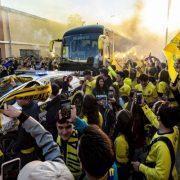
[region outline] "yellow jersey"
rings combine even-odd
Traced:
[[[131,88],[132,84],[132,80],[129,78],[125,78],[124,81],[124,83],[130,86]]]
[[[151,168],[141,163],[138,170],[144,174],[148,180],[164,180],[168,179],[170,171],[171,165],[171,156],[169,150],[167,146],[164,142],[160,141],[157,141],[156,143],[152,145],[151,149],[146,159],[146,163],[154,163],[156,164],[154,168]],[[178,127],[174,126],[173,130],[171,133],[163,134],[156,133],[153,138],[152,141],[157,138],[161,136],[164,136],[168,138],[171,142],[174,148],[175,154],[177,151],[179,136],[179,132]],[[142,107],[142,108],[145,114],[148,119],[152,124],[154,126],[157,128],[159,127],[159,122],[157,118],[157,117],[147,105],[146,105]],[[172,173],[174,180],[178,179],[177,174],[177,172],[175,166],[174,167]]]
[[[122,135],[120,135],[115,139],[114,143],[116,158],[117,162],[122,163],[128,163],[129,159],[128,160],[129,151],[129,147],[128,143],[125,138],[125,136],[121,134]]]
[[[156,99],[158,96],[156,88],[153,84],[154,83],[149,82],[145,88],[143,88],[141,84],[137,84],[135,87],[135,88],[137,91],[141,91],[144,98],[148,104],[151,103],[153,103]]]
[[[140,164],[139,169],[139,171],[146,175],[147,180],[168,180],[171,167],[171,156],[169,150],[169,149],[166,144],[162,141],[157,141],[156,143],[152,145],[151,149],[146,159],[146,163],[154,163],[156,164],[154,168],[149,167],[143,164]],[[167,137],[171,142],[174,148],[174,149],[176,153],[177,148],[179,135],[179,131],[177,127],[174,127],[172,133],[162,134],[160,134],[156,133],[153,138],[153,140],[158,137],[163,136]],[[177,171],[175,165],[172,172],[172,175],[174,180],[178,180]]]
[[[159,82],[158,82],[156,86],[157,86],[157,92],[162,94],[164,94],[162,95],[167,97],[167,101],[168,99],[170,101],[172,105],[177,106],[178,105],[170,88],[169,88],[167,83],[163,81]]]
[[[86,80],[85,83],[85,94],[87,95],[88,94],[92,95],[92,92],[96,85],[96,81],[94,78],[92,81]]]
[[[119,89],[118,84],[117,82],[113,83],[113,86],[114,84],[117,88],[118,87],[120,95],[121,96],[129,96],[130,95],[131,87],[125,83],[124,83]]]

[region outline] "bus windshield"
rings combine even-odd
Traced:
[[[90,57],[94,57],[98,55],[98,39],[100,34],[96,33],[91,33],[87,34],[78,34],[70,36],[68,36],[64,37],[63,42],[63,56],[61,57],[66,58],[72,60],[87,60],[89,56]]]

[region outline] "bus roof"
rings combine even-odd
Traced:
[[[83,26],[76,28],[70,30],[65,33],[63,37],[73,35],[79,34],[94,33],[98,33],[103,34],[104,28],[104,26],[102,25],[90,25],[86,26]]]

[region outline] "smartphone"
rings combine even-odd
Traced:
[[[71,101],[69,100],[62,100],[61,103],[61,112],[62,118],[66,118],[67,119],[71,118]]]
[[[96,95],[97,102],[98,101],[102,101],[103,102],[103,106],[106,106],[107,104],[107,95]]]
[[[96,95],[96,99],[99,100],[107,100],[107,95]]]
[[[136,94],[137,100],[137,104],[141,104],[142,102],[142,92],[137,92]]]
[[[123,99],[122,98],[121,96],[119,99],[119,104],[123,109],[125,104],[125,103]]]
[[[110,99],[114,98],[114,91],[113,90],[109,90],[108,93],[108,99]]]
[[[21,165],[20,158],[17,158],[6,162],[1,165],[1,172],[2,180],[10,180],[17,179],[18,175],[19,174]]]

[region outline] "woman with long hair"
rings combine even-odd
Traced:
[[[103,77],[102,76],[98,76],[96,80],[96,85],[94,89],[93,90],[93,94],[95,97],[99,95],[107,95],[108,93],[108,89],[106,85]]]
[[[101,128],[102,128],[103,120],[103,118],[100,112],[99,111],[98,104],[96,98],[92,95],[85,95],[83,102],[82,112],[83,114],[83,119],[89,124],[93,124],[97,125]]]
[[[105,83],[105,81],[103,77],[102,76],[98,76],[96,80],[96,85],[92,92],[96,99],[98,104],[99,110],[104,117],[105,108],[106,109],[107,107],[107,103],[108,93],[108,89]]]
[[[134,152],[133,153],[134,147],[133,143],[132,126],[132,118],[130,112],[126,110],[122,110],[118,112],[116,118],[117,121],[115,126],[114,133],[112,138],[114,142],[114,146],[116,154],[116,161],[118,169],[118,178],[121,179],[127,180],[130,174],[129,175],[130,169],[130,163],[132,159]]]

